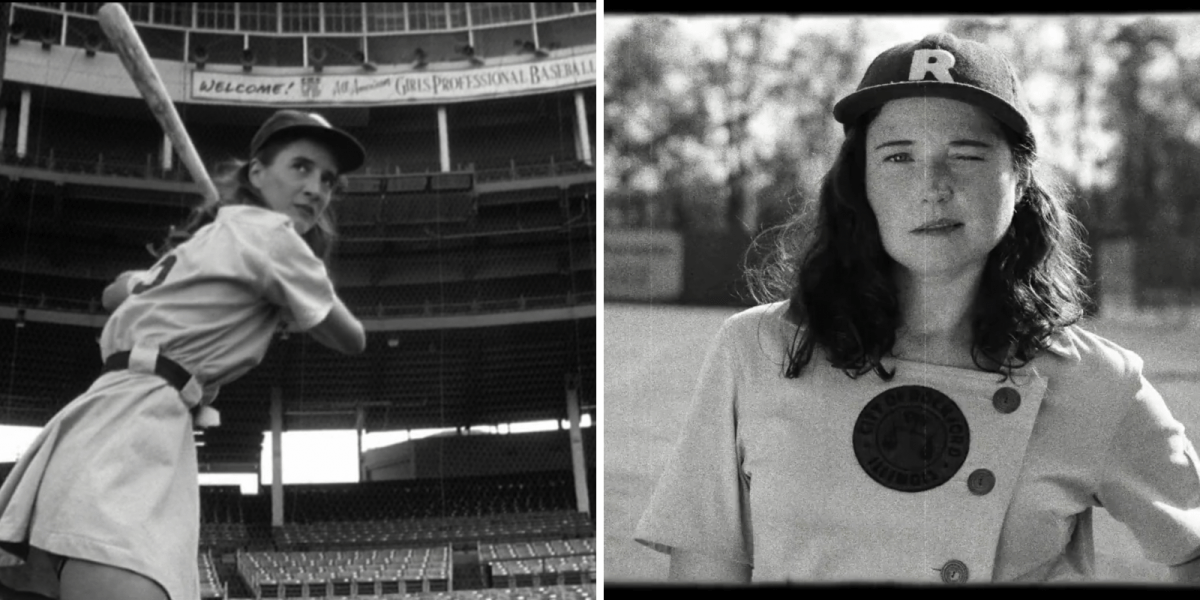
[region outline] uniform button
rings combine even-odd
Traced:
[[[984,469],[977,469],[970,474],[967,481],[969,490],[976,495],[986,495],[994,488],[995,482],[995,476],[990,470]]]
[[[1003,414],[1009,414],[1015,411],[1019,408],[1021,401],[1019,392],[1013,388],[1009,387],[1004,387],[996,391],[993,396],[993,404],[996,410]]]
[[[997,413],[1006,414],[1012,413],[1021,406],[1021,392],[1015,390],[1011,388],[1002,388],[995,391],[997,393],[991,395],[991,406],[996,407]]]
[[[956,560],[948,560],[940,570],[942,582],[949,584],[960,584],[967,583],[969,576],[969,571],[967,566],[962,561]]]

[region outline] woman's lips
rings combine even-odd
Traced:
[[[915,234],[932,235],[946,234],[954,232],[963,227],[963,223],[947,219],[939,219],[934,221],[928,222],[910,232]]]

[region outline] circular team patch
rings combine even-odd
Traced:
[[[855,424],[853,435],[854,452],[861,467],[873,480],[890,489],[905,492],[920,492],[938,487],[953,477],[965,462],[969,448],[969,427],[964,415],[954,401],[938,390],[921,386],[902,386],[885,391],[874,398],[864,407]]]

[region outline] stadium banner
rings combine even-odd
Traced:
[[[228,103],[283,104],[382,104],[440,102],[526,94],[596,85],[595,54],[589,54],[510,65],[449,71],[408,71],[392,73],[273,75],[197,70],[191,73],[190,98],[194,100]]]
[[[680,299],[684,288],[683,263],[684,245],[682,233],[674,231],[650,230],[605,230],[604,235],[604,286],[606,299],[648,301],[671,301]]]

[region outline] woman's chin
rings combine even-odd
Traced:
[[[896,261],[904,270],[913,275],[924,276],[932,276],[960,274],[983,269],[986,262],[986,256],[979,260],[971,260],[959,254],[928,253],[921,255],[906,258]]]
[[[293,227],[300,235],[304,235],[310,231],[314,225],[313,222],[301,215],[288,215],[293,225]]]

